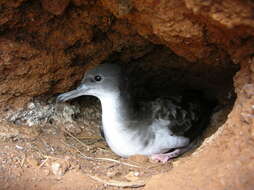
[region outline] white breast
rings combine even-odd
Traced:
[[[125,120],[125,116],[124,109],[123,105],[115,99],[103,97],[103,99],[100,99],[102,104],[102,116],[103,128],[106,140],[111,149],[117,154],[123,157],[127,157],[133,155],[139,154],[144,155],[149,155],[157,153],[162,153],[171,148],[179,147],[184,146],[188,143],[188,139],[184,137],[172,136],[171,132],[167,128],[169,121],[165,120],[156,120],[150,125],[145,127],[142,132],[141,136],[139,131],[128,128],[129,120]],[[144,147],[142,136],[148,134],[153,134],[154,138],[150,141],[148,145]]]
[[[134,138],[135,134],[127,129],[125,126],[125,121],[121,120],[117,115],[119,114],[111,111],[113,110],[108,109],[105,111],[104,109],[104,112],[102,116],[103,120],[103,127],[106,140],[111,149],[117,154],[124,157],[128,157],[128,156],[136,154],[142,148],[139,142],[137,141],[139,140]]]

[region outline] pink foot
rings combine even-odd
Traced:
[[[179,148],[176,149],[171,152],[159,154],[155,154],[151,156],[151,159],[154,160],[159,161],[163,163],[165,163],[169,160],[173,158],[177,157],[182,154],[186,152],[194,147],[195,147],[196,143],[194,140],[192,143],[185,147]]]
[[[176,149],[173,151],[168,153],[160,154],[155,154],[151,156],[151,159],[154,160],[159,161],[163,163],[165,163],[169,160],[178,156],[182,153],[181,149]]]

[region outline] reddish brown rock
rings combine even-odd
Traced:
[[[88,5],[90,3],[94,3],[94,1],[84,0],[72,0],[73,4],[77,6]]]
[[[60,92],[64,89],[68,88],[81,78],[86,69],[89,64],[97,64],[103,61],[115,50],[132,44],[137,44],[140,46],[147,44],[130,28],[126,27],[125,23],[117,22],[113,25],[111,14],[98,4],[91,3],[89,7],[79,8],[69,12],[64,18],[56,18],[42,9],[39,1],[30,1],[17,10],[6,8],[10,4],[2,4],[3,8],[3,15],[10,13],[16,15],[13,17],[2,17],[8,19],[3,23],[1,30],[7,31],[0,34],[0,91],[1,89],[0,107],[22,107],[34,96],[38,96],[44,94]],[[115,30],[107,32],[111,26]],[[51,2],[54,6],[57,1]],[[123,30],[125,35],[120,35]],[[131,35],[126,35],[128,30]]]
[[[55,15],[59,15],[63,14],[63,13],[69,4],[70,0],[41,0],[42,5],[44,9],[51,13]]]
[[[225,0],[221,3],[213,1],[187,0],[185,0],[186,6],[187,8],[192,10],[195,14],[201,14],[206,16],[223,25],[224,25],[229,28],[233,28],[242,25],[244,25],[252,27],[254,26],[253,13],[253,9],[254,7],[252,2],[237,1]]]
[[[253,29],[248,27],[253,27],[253,3],[249,2],[244,3],[236,0],[234,1],[225,1],[221,4],[211,1],[194,1],[196,0],[176,1],[157,0],[149,1],[132,1],[132,4],[127,6],[133,8],[127,14],[123,14],[123,16],[119,16],[119,9],[122,1],[115,1],[103,0],[103,5],[109,9],[114,15],[121,18],[125,18],[134,25],[139,34],[155,43],[163,44],[171,48],[176,54],[183,56],[190,61],[194,61],[201,60],[209,64],[218,63],[218,61],[224,57],[228,56],[226,52],[236,60],[235,51],[239,46],[243,46],[239,40],[241,38],[249,33],[253,35]],[[239,28],[236,30],[232,29],[235,27]],[[215,44],[221,44],[218,46]]]

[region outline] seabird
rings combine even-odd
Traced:
[[[207,123],[209,113],[205,101],[196,97],[193,95],[185,94],[173,97],[159,98],[153,101],[143,102],[135,102],[130,92],[129,85],[129,81],[123,70],[119,65],[113,64],[102,64],[89,70],[84,76],[79,87],[74,90],[62,94],[57,97],[57,101],[66,101],[81,96],[87,95],[96,97],[100,100],[102,108],[102,130],[106,141],[113,152],[122,157],[128,157],[134,155],[144,155],[149,156],[153,159],[165,163],[170,159],[178,156],[189,150],[194,146],[197,135],[205,126]]]

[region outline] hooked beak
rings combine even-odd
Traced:
[[[71,99],[73,99],[80,96],[85,95],[86,95],[86,91],[88,90],[88,87],[87,89],[84,85],[76,89],[69,92],[64,93],[59,95],[56,100],[58,102],[63,102],[67,101]]]

